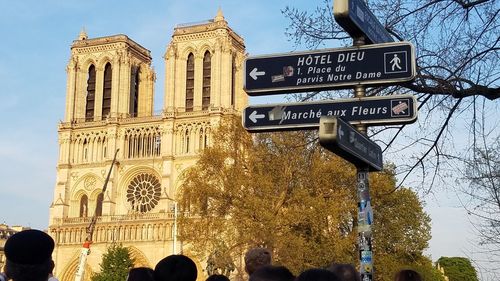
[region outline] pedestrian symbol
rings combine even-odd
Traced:
[[[390,52],[384,53],[385,73],[397,73],[406,72],[407,70],[407,52],[405,51],[400,51],[398,52]]]
[[[397,54],[394,54],[394,56],[392,60],[390,61],[392,65],[392,67],[391,65],[392,71],[399,70],[401,70],[401,66],[399,65],[401,61],[399,57],[398,58]]]

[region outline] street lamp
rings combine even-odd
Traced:
[[[174,214],[173,239],[173,253],[174,255],[177,254],[177,225],[178,207],[178,202],[174,200],[173,199],[174,205]]]
[[[178,202],[167,195],[167,199],[173,202],[174,217],[173,234],[173,253],[174,255],[177,254],[177,226],[178,208]]]

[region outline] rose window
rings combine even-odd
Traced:
[[[128,186],[127,191],[127,200],[130,204],[131,209],[135,211],[144,213],[152,210],[158,203],[160,198],[161,192],[161,186],[159,181],[154,175],[148,174],[143,173],[138,175],[132,179]]]

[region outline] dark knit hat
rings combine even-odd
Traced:
[[[197,278],[197,270],[196,265],[193,260],[186,256],[182,255],[170,255],[159,261],[154,270],[155,281],[195,281]]]
[[[41,264],[51,259],[52,252],[54,248],[54,240],[46,233],[39,230],[31,229],[29,230],[25,230],[17,233],[8,238],[5,244],[4,249],[5,255],[7,260],[13,263],[30,265]]]

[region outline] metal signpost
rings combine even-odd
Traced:
[[[392,42],[393,40],[386,30],[365,4],[363,0],[334,0],[334,16],[337,23],[345,29],[352,36],[354,45],[362,48],[362,45],[375,43]],[[360,263],[360,271],[362,281],[369,281],[373,280],[373,267],[372,236],[371,226],[373,222],[368,180],[368,169],[366,165],[357,165],[357,182],[358,204],[358,247]],[[360,98],[365,97],[365,86],[360,84],[354,86],[355,97]],[[362,124],[356,126],[359,131],[366,134],[367,126]],[[391,61],[394,65],[399,62],[399,56],[394,56]],[[415,59],[413,56],[410,61],[414,64]]]
[[[416,121],[417,109],[415,97],[408,95],[399,95],[383,97],[366,97],[364,87],[402,84],[413,80],[416,75],[415,51],[413,45],[408,42],[391,43],[393,39],[362,0],[334,0],[334,19],[352,36],[354,43],[354,47],[257,56],[246,58],[244,68],[244,88],[248,95],[255,96],[350,88],[354,89],[354,98],[348,99],[311,102],[250,106],[245,109],[242,117],[244,127],[251,132],[315,129],[319,128],[321,145],[356,165],[357,171],[358,216],[358,244],[361,281],[373,281],[372,233],[373,215],[368,180],[369,171],[380,171],[383,167],[381,148],[366,136],[367,125],[407,124]]]
[[[358,85],[372,86],[377,85],[393,85],[413,80],[416,72],[414,46],[408,42],[401,42],[336,49],[326,49],[314,51],[289,53],[261,56],[250,57],[245,60],[245,83],[244,87],[247,94],[254,96],[296,92],[349,88]]]
[[[339,117],[333,116],[324,116],[320,118],[319,139],[321,145],[359,167],[369,166],[371,171],[379,171],[383,169],[382,152],[381,147],[368,138],[366,135],[359,132],[351,125],[346,121]]]
[[[377,44],[381,43],[394,42],[394,40],[390,34],[386,31],[384,27],[366,5],[363,0],[334,0],[334,16],[337,23],[354,38],[364,36],[367,44]]]
[[[251,132],[264,131],[278,131],[312,129],[318,129],[321,116],[338,116],[353,124],[387,125],[394,124],[406,124],[415,122],[417,117],[417,104],[414,95],[394,95],[393,96],[373,97],[344,99],[328,100],[316,102],[309,102],[278,104],[272,104],[252,106],[247,107],[243,112],[243,124],[246,129]]]

